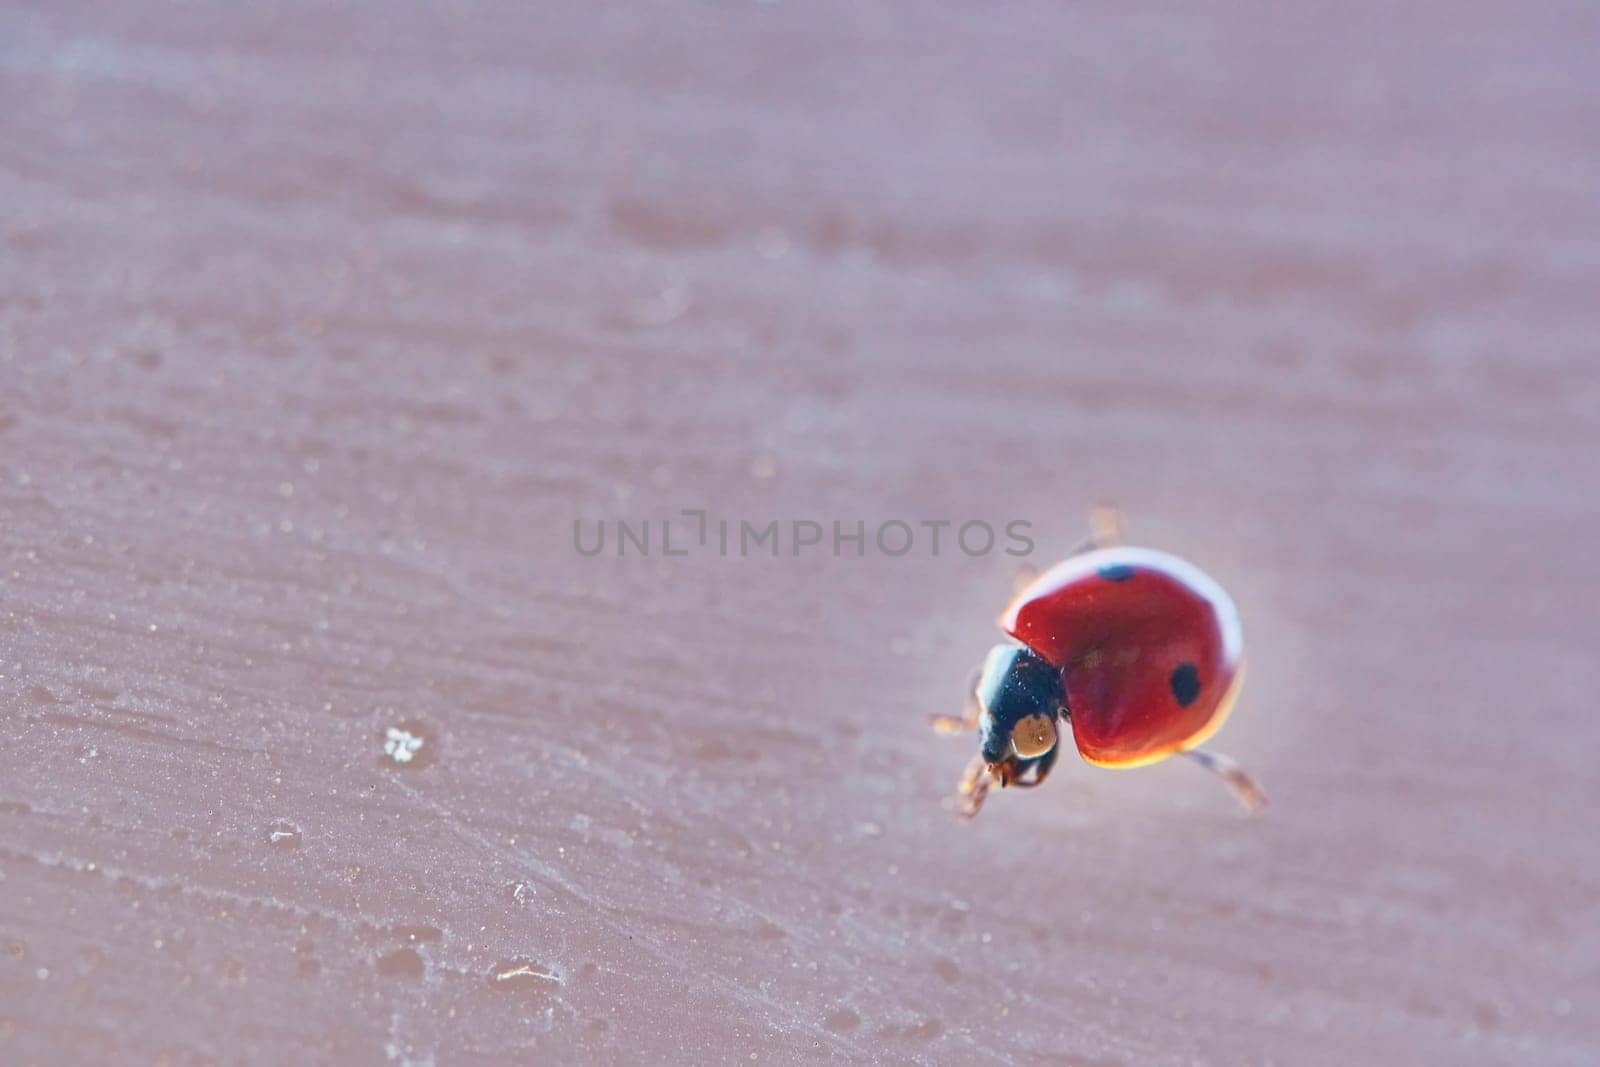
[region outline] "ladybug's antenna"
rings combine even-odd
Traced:
[[[1221,777],[1244,807],[1253,814],[1261,811],[1267,805],[1267,797],[1259,785],[1230,757],[1217,753],[1199,749],[1190,749],[1181,753],[1185,756]]]

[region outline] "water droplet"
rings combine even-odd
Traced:
[[[512,884],[511,890],[512,900],[517,904],[524,906],[532,906],[537,900],[537,890],[534,883],[523,881]]]
[[[521,959],[500,963],[492,970],[490,983],[493,988],[505,991],[549,991],[561,985],[562,981],[552,969],[540,964]]]
[[[408,720],[386,729],[384,737],[383,748],[385,761],[394,765],[412,768],[422,767],[431,762],[436,748],[432,735],[419,722]]]
[[[376,966],[379,974],[388,977],[416,980],[423,978],[425,967],[422,958],[416,951],[410,948],[400,948],[380,956],[377,961]]]
[[[277,820],[270,825],[267,832],[267,840],[270,845],[283,849],[291,849],[298,848],[301,843],[302,835],[298,827],[284,820]]]

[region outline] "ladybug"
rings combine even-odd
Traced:
[[[1140,767],[1180,753],[1220,775],[1250,811],[1265,806],[1264,793],[1230,758],[1198,748],[1222,727],[1237,698],[1243,677],[1243,636],[1234,602],[1217,582],[1191,563],[1158,550],[1122,545],[1116,513],[1105,510],[1096,513],[1096,535],[1080,551],[1027,583],[999,618],[1000,628],[1018,643],[995,645],[973,677],[965,716],[935,716],[934,726],[944,732],[978,731],[981,748],[960,781],[957,810],[964,819],[976,815],[993,783],[1027,788],[1042,785],[1060,755],[1060,723],[1068,724],[1080,756],[1091,764],[1115,768]]]

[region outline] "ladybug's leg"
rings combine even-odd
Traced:
[[[1090,515],[1091,541],[1095,548],[1113,547],[1123,543],[1123,522],[1121,510],[1113,504],[1101,503],[1093,508]]]
[[[1190,749],[1182,754],[1221,777],[1242,804],[1252,813],[1261,811],[1266,805],[1267,801],[1265,793],[1253,779],[1228,756],[1200,749]]]
[[[977,686],[981,676],[982,667],[974,667],[969,677],[965,688],[966,696],[965,710],[961,716],[945,715],[930,715],[930,724],[937,732],[948,735],[956,735],[977,730],[981,722],[982,708],[976,694]]]
[[[1117,546],[1123,543],[1123,524],[1121,511],[1115,505],[1101,504],[1092,508],[1090,516],[1091,535],[1068,553],[1069,557],[1100,549]]]
[[[993,773],[990,765],[980,753],[968,764],[958,786],[956,813],[962,820],[969,820],[976,816],[983,804],[993,781]]]
[[[1057,758],[1061,747],[1059,743],[1051,751],[1031,762],[1032,777],[1025,780],[1020,778],[1012,778],[1008,784],[1012,787],[1019,788],[1033,788],[1042,784],[1052,769]]]

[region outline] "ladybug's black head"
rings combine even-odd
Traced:
[[[1058,742],[1058,720],[1064,706],[1061,671],[1025,647],[1001,645],[992,649],[985,661],[976,693],[985,713],[982,718],[982,757],[991,765],[1011,765],[1015,771],[1020,763],[1040,760],[1052,754]]]

